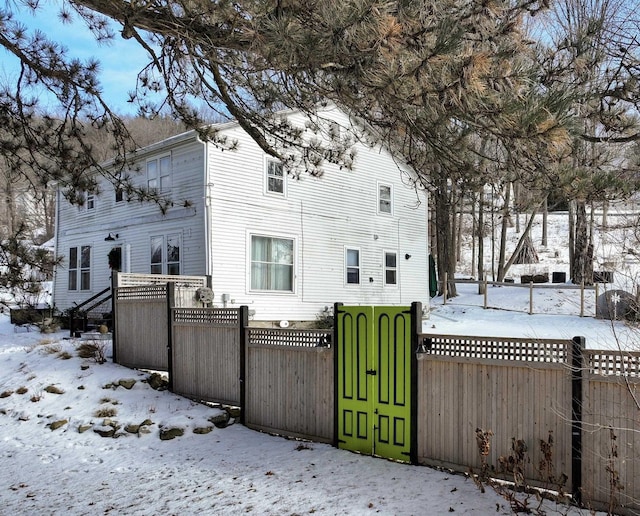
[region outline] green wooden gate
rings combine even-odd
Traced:
[[[336,427],[337,443],[340,448],[402,461],[416,462],[415,430],[416,402],[415,390],[417,365],[415,351],[417,344],[418,327],[421,320],[421,304],[415,303],[410,307],[336,306],[336,350],[335,354],[337,387],[336,396]]]

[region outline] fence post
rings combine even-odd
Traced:
[[[245,382],[246,376],[246,352],[248,325],[248,313],[249,309],[247,305],[243,305],[239,307],[238,319],[239,317],[240,344],[239,361],[240,359],[239,370],[239,379],[240,401],[241,408],[240,417],[240,423],[244,425],[246,421],[245,411],[247,406],[246,401],[246,386]]]
[[[446,271],[444,274],[443,293],[443,304],[445,305],[447,304],[447,300],[448,280],[448,274]]]
[[[113,270],[111,277],[111,321],[112,343],[112,361],[117,364],[117,319],[116,315],[117,311],[117,301],[116,297],[118,284],[118,271]]]
[[[419,302],[412,302],[411,307],[411,321],[412,325],[411,334],[411,345],[410,349],[411,355],[410,359],[411,377],[410,383],[411,387],[410,438],[410,462],[415,465],[418,464],[418,456],[417,452],[418,446],[418,434],[417,430],[418,424],[418,370],[417,351],[419,347],[422,330],[422,304]]]
[[[169,391],[173,392],[174,383],[173,361],[172,357],[173,351],[173,309],[175,305],[175,282],[167,282],[166,287],[167,315],[167,351],[168,387]]]
[[[486,275],[484,275],[483,284],[484,305],[484,309],[487,309],[488,307],[488,299],[487,282]]]
[[[577,336],[572,339],[571,352],[571,372],[572,394],[571,420],[572,436],[572,493],[573,499],[576,504],[581,505],[582,501],[582,422],[583,387],[582,374],[584,366],[583,350],[585,349],[585,338]]]
[[[339,423],[338,419],[339,415],[338,400],[339,395],[338,388],[338,380],[339,376],[338,369],[338,355],[340,348],[338,344],[339,340],[339,322],[340,309],[344,303],[336,302],[333,309],[334,318],[333,325],[332,345],[333,349],[333,372],[334,376],[333,381],[333,399],[334,403],[333,432],[333,436],[332,445],[337,448],[339,447],[338,437],[339,435]]]
[[[529,315],[532,315],[533,313],[533,283],[532,280],[529,284],[529,298],[530,303],[529,310]]]

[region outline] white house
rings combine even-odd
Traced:
[[[55,272],[53,300],[60,311],[88,299],[110,285],[109,252],[118,253],[122,272],[197,275],[211,275],[215,306],[248,305],[255,320],[311,320],[338,301],[347,304],[406,304],[420,300],[428,308],[427,195],[411,186],[411,173],[402,169],[387,151],[356,142],[356,155],[352,171],[328,164],[321,178],[303,174],[297,179],[283,173],[282,165],[265,154],[236,122],[219,125],[219,134],[237,141],[237,151],[224,150],[200,140],[193,130],[139,150],[140,181],[170,196],[174,204],[164,214],[152,203],[129,202],[106,181],[101,195],[88,197],[83,207],[72,206],[59,195],[57,213],[56,254],[64,259]],[[352,131],[348,118],[336,110],[328,110],[322,115]]]

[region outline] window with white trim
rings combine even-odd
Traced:
[[[181,272],[181,235],[178,233],[163,235],[158,235],[150,237],[150,270],[151,274],[162,274],[179,275]]]
[[[393,190],[391,185],[378,183],[378,212],[386,214],[392,214],[393,210],[392,202],[393,200]]]
[[[384,251],[384,284],[386,285],[393,286],[397,285],[397,253],[392,251]]]
[[[251,290],[293,292],[294,288],[294,239],[278,238],[256,235],[251,235],[251,277],[250,282]]]
[[[92,193],[86,192],[79,195],[78,211],[86,213],[88,211],[96,209],[96,195]]]
[[[355,248],[345,248],[345,258],[346,284],[360,284],[360,250]]]
[[[77,290],[86,291],[91,289],[91,246],[81,246],[77,247],[70,247],[69,252],[68,290]]]
[[[285,195],[285,179],[284,169],[282,163],[278,161],[270,159],[266,159],[266,192]]]
[[[157,190],[163,192],[170,190],[171,186],[171,154],[154,159],[148,160],[146,164],[147,178],[147,185],[149,190]]]

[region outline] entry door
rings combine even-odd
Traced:
[[[338,390],[337,401],[338,444],[341,448],[403,461],[411,461],[412,441],[411,423],[412,419],[412,369],[414,365],[411,334],[412,324],[412,311],[407,307],[347,307],[339,306],[337,312],[337,343],[336,350]]]

